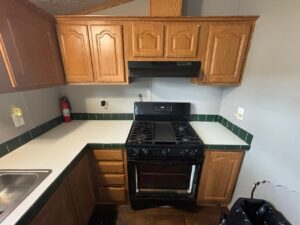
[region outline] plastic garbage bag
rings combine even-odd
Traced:
[[[234,204],[232,208],[228,214],[223,214],[220,218],[219,225],[291,225],[291,223],[285,219],[285,217],[278,211],[272,207],[269,203],[264,200],[259,199],[239,198]]]

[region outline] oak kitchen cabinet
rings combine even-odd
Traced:
[[[210,23],[208,31],[208,38],[206,54],[204,68],[204,73],[203,82],[208,83],[240,83],[242,77],[243,71],[246,61],[247,53],[250,43],[251,36],[253,23],[248,21],[240,21],[238,22],[214,22]]]
[[[220,204],[225,205],[230,203],[236,183],[244,155],[244,151],[228,151],[207,150],[205,153],[205,160],[202,169],[198,191],[198,198],[197,200],[198,204]]]
[[[115,24],[108,25],[99,23],[90,26],[86,23],[77,24],[67,23],[58,23],[57,27],[60,46],[63,59],[67,82],[70,83],[125,83],[126,79],[124,73],[123,45],[122,26]]]
[[[170,22],[166,23],[156,22],[136,22],[132,24],[132,38],[133,46],[132,53],[133,57],[149,57],[155,60],[159,60],[162,58],[195,58],[197,57],[199,30],[200,26],[198,23],[188,22]]]
[[[90,167],[90,156],[88,151],[82,158],[66,177],[64,178],[62,182],[58,188],[43,207],[29,224],[32,225],[84,225],[88,224],[89,219],[94,209],[95,205],[95,190],[93,185]]]
[[[1,85],[0,93],[15,90],[23,90],[41,87],[60,85],[64,83],[64,78],[62,66],[59,53],[55,29],[55,23],[54,18],[38,9],[28,2],[17,0],[9,0],[5,1],[0,1],[0,10],[1,18],[0,23],[1,47],[1,71],[3,71],[3,64],[5,65],[4,74],[1,74],[1,81],[6,82]]]
[[[113,150],[94,150],[93,152],[95,160],[96,167],[96,171],[97,189],[98,189],[97,196],[97,204],[122,204],[126,203],[127,199],[127,174],[126,155],[122,149],[115,149]]]

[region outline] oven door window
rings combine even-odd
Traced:
[[[145,193],[149,192],[164,193],[189,194],[192,192],[193,185],[195,176],[196,165],[181,165],[179,164],[171,165],[141,164],[135,164],[136,192],[139,193]]]

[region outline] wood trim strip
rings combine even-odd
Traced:
[[[1,33],[0,34],[0,52],[3,58],[5,66],[7,70],[9,77],[10,82],[13,88],[15,88],[17,86],[13,71],[9,59],[4,43]]]
[[[138,16],[118,16],[84,15],[80,15],[76,14],[78,15],[63,15],[55,16],[56,20],[59,21],[72,21],[72,22],[76,21],[81,22],[86,21],[90,22],[97,21],[131,21],[169,21],[182,22],[186,21],[205,22],[214,22],[235,21],[255,21],[260,17],[258,16],[219,16],[197,17],[191,17],[187,16],[175,17],[160,17]]]
[[[82,10],[71,13],[69,14],[72,15],[82,15],[89,14],[94,12],[99,11],[110,8],[123,4],[133,1],[134,0],[107,0],[107,1],[99,3],[98,3],[87,8]]]

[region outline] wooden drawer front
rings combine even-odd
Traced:
[[[118,160],[122,161],[123,159],[123,151],[121,150],[94,150],[93,153],[96,160]]]
[[[116,173],[121,174],[119,173],[124,173],[124,163],[120,161],[120,162],[105,161],[103,162],[98,162],[98,166],[100,174],[101,173]]]
[[[126,201],[126,193],[125,188],[121,187],[108,187],[106,188],[98,188],[98,200],[101,202],[122,202]]]
[[[122,174],[101,174],[97,176],[98,184],[98,186],[124,186],[125,182],[125,176]]]

